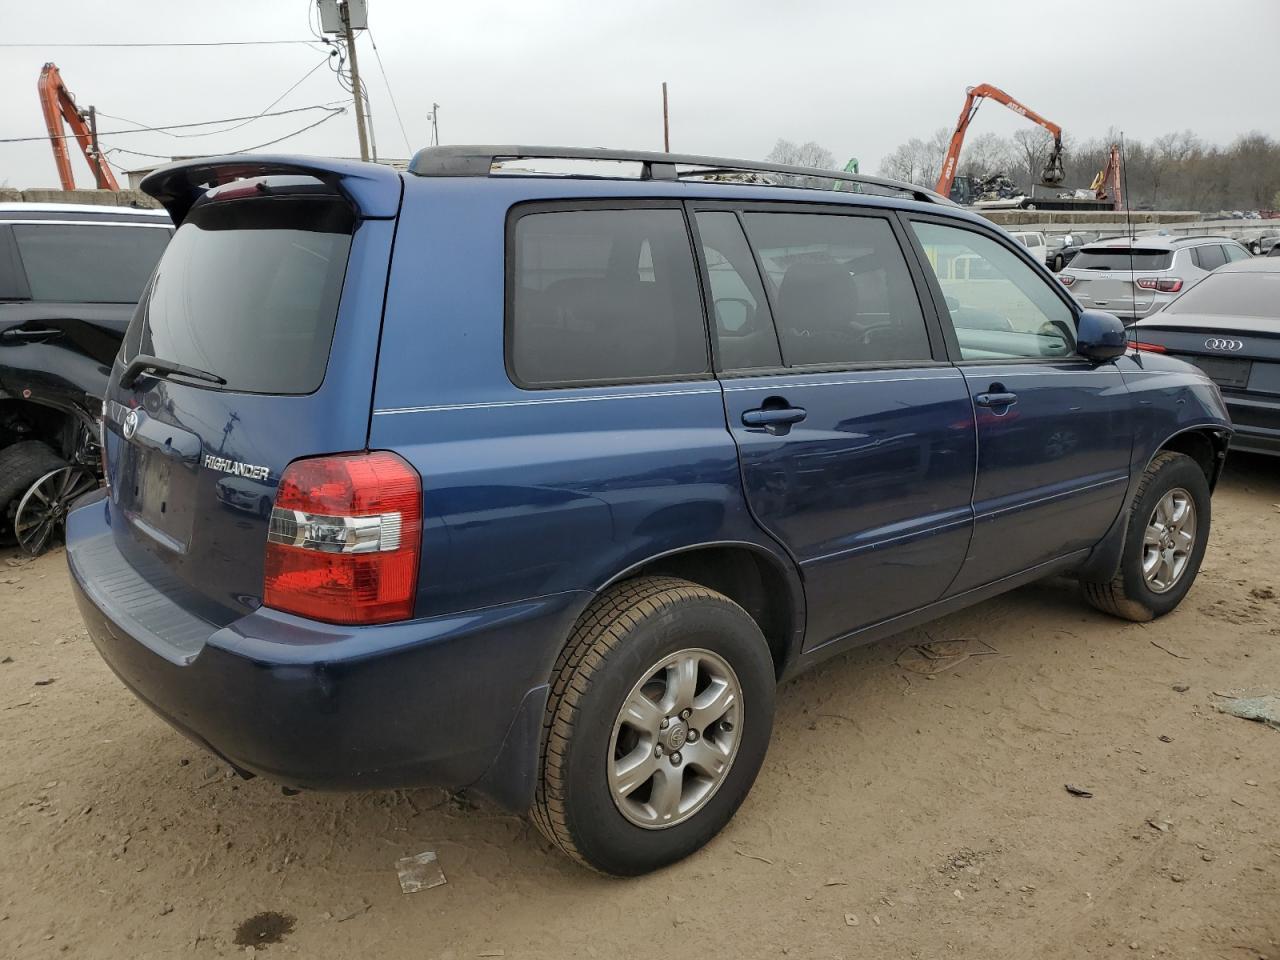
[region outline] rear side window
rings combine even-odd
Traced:
[[[160,227],[90,224],[49,223],[45,224],[15,224],[12,229],[19,257],[29,286],[31,299],[37,301],[88,303],[136,303],[170,238],[170,230]]]
[[[780,350],[763,288],[755,261],[735,214],[731,212],[698,212],[697,217],[698,230],[708,271],[720,367],[727,370],[781,366]]]
[[[1222,265],[1227,261],[1222,245],[1218,244],[1208,244],[1193,248],[1193,256],[1198,266],[1202,269],[1211,271]]]
[[[1111,271],[1143,270],[1147,271],[1168,269],[1172,264],[1173,252],[1168,250],[1134,248],[1131,252],[1128,247],[1088,247],[1081,250],[1071,262],[1071,269]]]
[[[789,366],[931,360],[931,349],[917,294],[900,247],[888,222],[880,218],[829,214],[752,212],[745,214],[747,233],[759,257],[770,291],[776,327],[784,362]]]
[[[195,208],[174,235],[125,340],[126,359],[141,352],[225,377],[225,390],[273,394],[303,394],[313,392],[324,379],[354,226],[351,209],[337,198],[278,196],[213,202]]]
[[[683,213],[676,209],[633,208],[529,213],[519,217],[514,224],[508,357],[512,376],[520,385],[541,387],[587,383],[681,378],[708,372],[706,335],[691,244]]]
[[[1252,255],[1243,247],[1237,244],[1227,244],[1223,247],[1228,261],[1235,261],[1247,259]]]

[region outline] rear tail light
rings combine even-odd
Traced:
[[[1183,284],[1183,280],[1179,278],[1140,278],[1135,281],[1138,287],[1143,289],[1156,290],[1162,292],[1179,292]]]
[[[264,603],[269,607],[321,621],[348,624],[371,624],[407,619],[413,616],[422,521],[421,478],[411,466],[391,452],[377,451],[300,460],[289,465],[282,475],[270,521],[265,562]]]
[[[1059,281],[1065,286],[1070,286],[1075,282],[1075,278],[1072,276],[1059,273],[1058,276]]]
[[[1131,341],[1130,346],[1136,350],[1140,351],[1158,353],[1166,353],[1167,349],[1165,346],[1153,343],[1137,341]]]

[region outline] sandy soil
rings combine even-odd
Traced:
[[[1280,958],[1280,732],[1215,711],[1213,692],[1280,689],[1280,464],[1236,455],[1215,500],[1215,536],[1199,581],[1179,611],[1156,624],[1131,626],[1082,607],[1065,581],[1036,585],[905,635],[837,658],[782,690],[773,745],[756,788],[735,820],[703,853],[657,875],[630,881],[601,879],[563,860],[523,819],[430,792],[287,796],[263,781],[242,782],[133,701],[88,644],[68,590],[61,551],[22,566],[0,553],[0,957],[227,957],[247,953],[348,958],[779,957],[1133,957]],[[899,665],[916,643],[984,640],[995,652],[954,662],[930,677]],[[399,891],[396,859],[434,849],[449,883],[411,895]],[[1066,783],[1092,790],[1092,799],[1070,795]]]

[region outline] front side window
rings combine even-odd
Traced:
[[[161,227],[96,224],[49,223],[45,224],[15,224],[12,230],[29,287],[31,299],[35,301],[85,303],[136,303],[170,238],[170,230]]]
[[[1043,278],[1015,253],[989,237],[973,231],[926,222],[911,223],[941,287],[963,360],[1066,357],[1075,351],[1074,318],[1072,312]]]
[[[758,255],[770,293],[783,359],[787,365],[852,364],[931,360],[931,351],[924,319],[910,272],[889,222],[881,218],[830,214],[750,212],[744,215],[748,236]]]
[[[679,379],[708,371],[706,338],[694,260],[683,213],[676,209],[633,208],[531,213],[518,218],[514,225],[509,354],[509,365],[516,381],[529,387],[657,379]]]

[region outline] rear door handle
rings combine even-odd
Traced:
[[[804,408],[787,406],[783,407],[770,406],[747,410],[742,413],[741,420],[744,426],[758,428],[763,428],[771,432],[785,433],[791,426],[804,420],[808,414]]]
[[[59,329],[40,329],[16,327],[5,330],[1,336],[5,339],[20,340],[38,339],[56,336],[64,332]]]
[[[974,403],[979,406],[988,407],[1007,407],[1017,402],[1017,394],[1010,392],[986,392],[974,396]]]

